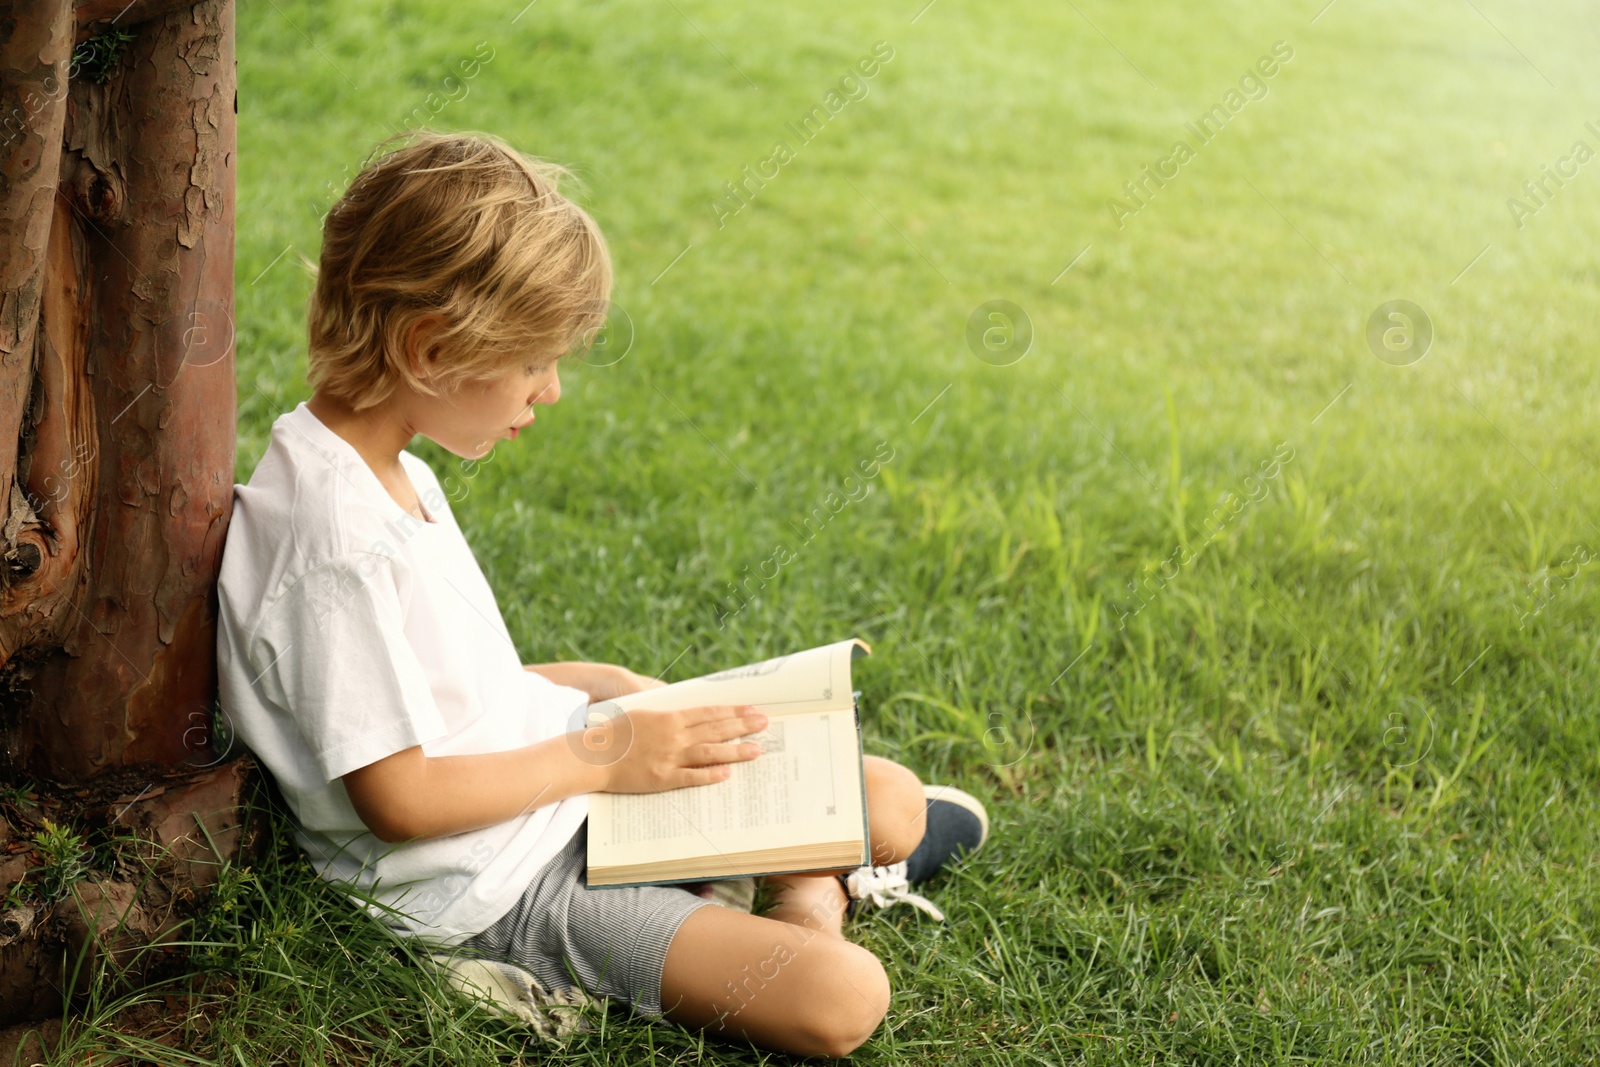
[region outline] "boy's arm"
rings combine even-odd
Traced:
[[[765,728],[767,718],[748,706],[715,706],[676,711],[635,711],[613,717],[600,724],[518,749],[492,753],[429,757],[417,745],[345,774],[342,779],[355,810],[373,835],[388,843],[445,836],[497,824],[566,798],[588,792],[656,792],[725,780],[731,772],[730,763],[752,760],[761,754],[758,744],[729,742]]]
[[[571,796],[603,788],[608,767],[583,759],[565,735],[519,749],[465,756],[428,757],[419,744],[344,775],[345,788],[358,815],[375,836],[386,843],[439,836],[489,826]]]

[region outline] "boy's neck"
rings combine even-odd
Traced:
[[[317,391],[307,403],[307,407],[325,426],[352,446],[375,473],[381,477],[403,470],[398,456],[415,435],[398,412],[385,402],[356,412],[342,401]]]

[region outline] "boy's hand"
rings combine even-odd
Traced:
[[[557,684],[576,688],[588,694],[592,702],[599,703],[622,696],[664,686],[666,683],[647,677],[616,664],[581,662],[563,662],[538,665],[525,665],[523,669],[542,675]]]
[[[596,702],[651,689],[665,687],[667,683],[637,673],[627,668],[614,665],[606,665],[611,667],[611,671],[596,680],[597,687],[610,690],[603,696],[590,695]]]
[[[711,706],[675,711],[638,710],[619,714],[578,734],[586,760],[604,766],[607,778],[601,792],[648,793],[719,782],[732,775],[731,763],[753,761],[762,752],[755,742],[735,743],[735,739],[765,729],[768,718],[749,706]]]

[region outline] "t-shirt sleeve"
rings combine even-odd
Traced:
[[[351,554],[316,566],[287,589],[263,614],[248,650],[252,670],[259,671],[262,694],[290,716],[316,758],[320,773],[327,782],[394,753],[442,736],[447,732],[424,671],[404,632],[404,619],[394,568],[401,565],[394,557],[371,552]]]

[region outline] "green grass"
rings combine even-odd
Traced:
[[[277,415],[304,398],[303,310],[321,213],[373,143],[486,40],[496,55],[437,118],[440,128],[489,130],[579,171],[583,201],[607,231],[636,341],[620,363],[568,369],[562,398],[526,440],[500,446],[456,507],[525,659],[595,658],[680,677],[857,634],[876,649],[858,668],[869,747],[991,803],[993,844],[932,890],[953,923],[942,931],[909,912],[856,922],[853,932],[888,961],[896,1001],[860,1062],[1532,1064],[1600,1059],[1597,963],[1600,719],[1594,714],[1596,575],[1564,560],[1600,539],[1591,500],[1600,291],[1600,162],[1589,164],[1519,230],[1505,203],[1600,121],[1593,15],[1568,2],[1542,14],[1509,3],[1337,4],[993,5],[575,5],[452,3],[316,5],[283,1],[239,9],[238,480],[247,480]],[[447,999],[418,968],[391,960],[364,919],[306,872],[283,837],[272,863],[229,882],[195,959],[233,978],[182,1043],[202,1063],[571,1063],[782,1060],[615,1016],[559,1053]],[[1119,230],[1106,204],[1281,39],[1295,50],[1268,88]],[[895,57],[743,210],[719,228],[710,204],[880,39]],[[1397,297],[1422,305],[1436,332],[1430,352],[1409,367],[1381,363],[1365,345],[1368,314]],[[1020,304],[1036,331],[1031,351],[1008,367],[981,362],[963,340],[969,313],[990,298]],[[884,441],[894,452],[869,489],[808,541],[795,530]],[[721,628],[725,592],[783,543],[798,556]],[[110,1044],[116,1005],[101,1004],[83,1042]],[[1294,452],[1274,478],[1246,484],[1280,444]],[[1210,537],[1228,493],[1259,496]],[[418,442],[441,476],[460,473],[447,453]]]

